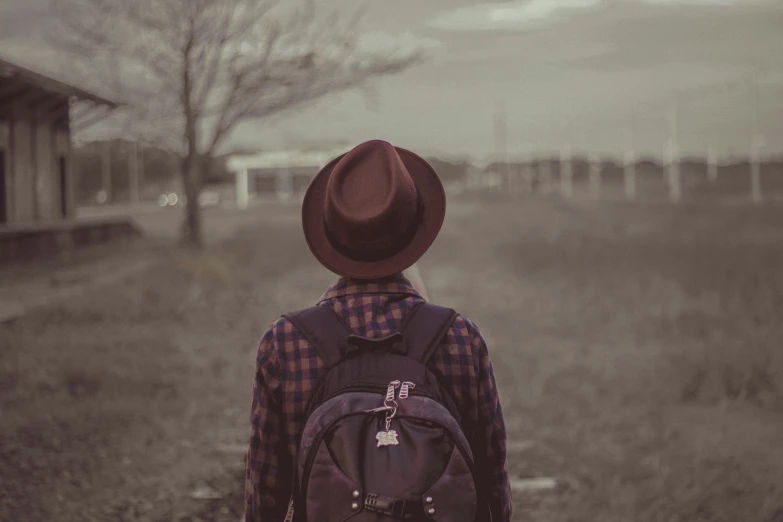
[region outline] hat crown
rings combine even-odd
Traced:
[[[342,276],[360,280],[381,279],[405,270],[423,255],[434,241],[444,221],[446,201],[444,188],[432,166],[420,156],[410,151],[379,140],[373,140],[361,144],[347,153],[332,160],[320,170],[310,183],[302,203],[302,223],[305,239],[311,251],[323,266]]]
[[[335,247],[343,250],[351,257],[361,257],[386,256],[404,247],[409,239],[409,234],[419,218],[419,203],[416,185],[394,146],[384,141],[374,140],[359,145],[344,155],[336,164],[327,182],[324,215],[326,231]]]

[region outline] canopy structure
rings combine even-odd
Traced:
[[[227,161],[227,168],[236,174],[237,205],[241,208],[247,207],[250,196],[259,197],[269,195],[281,200],[295,200],[302,197],[312,178],[331,160],[345,153],[349,148],[330,148],[326,149],[277,150],[247,155],[233,155]]]
[[[120,105],[120,103],[26,66],[0,55],[0,225],[16,225],[36,223],[40,225],[71,218],[75,216],[74,193],[74,173],[72,167],[72,133],[94,124]]]
[[[120,103],[90,91],[37,71],[26,65],[21,65],[16,61],[0,55],[0,117],[10,112],[14,107],[27,106],[35,107],[39,117],[50,116],[52,123],[56,126],[68,125],[72,131],[77,132],[93,124],[121,105]],[[67,111],[74,102],[83,102],[77,111],[70,116]]]

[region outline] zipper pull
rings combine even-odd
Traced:
[[[288,508],[287,513],[284,519],[284,522],[292,522],[294,514],[294,502],[292,497],[291,499]]]
[[[415,388],[415,383],[409,382],[407,381],[402,383],[399,395],[399,399],[404,399],[408,398],[409,394],[409,389],[411,389]]]
[[[395,396],[395,392],[396,388],[400,386],[400,380],[396,380],[389,383],[386,394],[385,403],[394,402]]]
[[[369,413],[372,414],[394,410],[394,406],[383,406],[378,408],[367,410],[365,410],[365,413]]]

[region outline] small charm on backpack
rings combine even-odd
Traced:
[[[396,445],[399,444],[397,437],[398,435],[396,431],[391,429],[391,422],[397,411],[397,404],[395,400],[395,395],[396,389],[401,384],[399,380],[395,380],[388,385],[387,392],[384,403],[384,406],[387,411],[385,422],[385,430],[381,431],[376,434],[377,444],[377,448]],[[378,410],[382,410],[380,407]]]
[[[377,433],[376,438],[378,442],[377,447],[395,446],[399,444],[399,442],[397,438],[398,434],[395,430],[391,430],[387,431],[381,431]]]
[[[395,392],[396,388],[400,386],[400,380],[396,380],[389,383],[385,399],[385,403],[394,402],[395,396]]]

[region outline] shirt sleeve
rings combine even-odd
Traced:
[[[477,471],[488,499],[494,522],[510,522],[512,514],[512,500],[508,474],[505,423],[497,388],[492,364],[486,343],[476,325],[468,324],[471,335],[472,350],[478,361],[478,381],[477,396],[478,426],[473,448]]]
[[[283,462],[281,449],[283,442],[282,394],[280,384],[280,374],[276,338],[277,323],[264,334],[259,347],[256,365],[251,414],[251,431],[246,462],[245,503],[245,522],[277,522],[283,520],[284,511],[287,506],[283,496],[291,484],[281,484]]]

